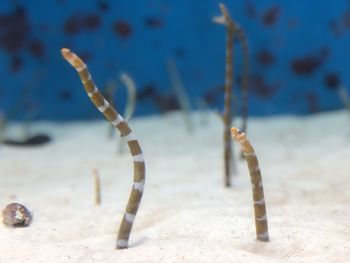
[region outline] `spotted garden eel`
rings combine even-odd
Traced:
[[[250,73],[249,52],[249,48],[247,38],[244,31],[240,26],[236,25],[236,31],[237,38],[240,43],[241,47],[243,60],[241,88],[242,108],[242,112],[241,110],[243,124],[242,125],[242,131],[246,133],[247,132],[248,110],[248,106],[249,84]]]
[[[118,234],[116,248],[121,249],[128,248],[128,241],[135,217],[139,207],[143,192],[145,180],[145,163],[143,154],[139,143],[127,123],[111,105],[107,101],[102,95],[94,83],[86,65],[79,57],[68,49],[64,48],[61,51],[63,56],[77,71],[87,93],[93,103],[111,124],[118,129],[122,137],[126,140],[133,159],[134,167],[134,182],[127,206],[122,220]]]
[[[224,102],[224,111],[222,116],[222,120],[224,125],[224,132],[223,136],[224,142],[224,172],[225,186],[230,187],[231,183],[230,179],[232,170],[234,169],[234,160],[232,147],[230,135],[230,129],[233,119],[233,115],[231,107],[233,94],[232,95],[233,77],[233,53],[234,41],[235,25],[224,3],[219,5],[222,15],[217,17],[214,17],[213,20],[216,23],[221,24],[226,26],[226,64],[225,69]]]
[[[258,240],[263,241],[269,241],[268,227],[266,209],[264,195],[263,187],[262,178],[257,158],[254,149],[247,138],[245,133],[240,131],[236,128],[232,127],[231,132],[232,138],[239,143],[244,156],[247,162],[248,167],[252,186],[253,197],[255,218],[256,234]]]

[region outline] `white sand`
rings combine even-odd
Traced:
[[[263,176],[271,240],[268,244],[255,241],[251,191],[246,163],[239,160],[233,188],[227,189],[223,188],[222,137],[222,126],[217,117],[211,115],[207,125],[199,125],[199,114],[194,115],[197,126],[194,134],[188,135],[184,126],[182,116],[177,114],[133,120],[131,124],[143,147],[147,163],[147,178],[144,198],[131,233],[130,248],[126,250],[115,250],[116,234],[130,191],[132,180],[132,161],[127,151],[121,155],[116,154],[116,137],[112,140],[107,138],[107,129],[105,121],[60,124],[54,123],[37,123],[30,130],[47,132],[53,135],[55,141],[46,147],[27,149],[4,146],[0,148],[0,206],[2,210],[10,202],[19,202],[27,206],[34,214],[34,222],[27,228],[12,229],[0,224],[0,262],[180,262],[348,262],[350,254],[350,124],[350,118],[346,111],[300,118],[294,117],[282,117],[251,119],[249,126],[249,137],[257,152]],[[102,207],[94,206],[93,168],[99,168],[102,181]],[[19,125],[10,125],[8,134],[18,132]]]

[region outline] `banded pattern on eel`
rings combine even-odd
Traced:
[[[77,71],[87,93],[93,103],[111,124],[118,129],[122,137],[126,140],[134,162],[134,182],[127,206],[122,220],[118,234],[116,247],[119,249],[123,249],[128,247],[128,241],[135,217],[139,207],[143,192],[145,180],[145,166],[144,157],[140,145],[126,121],[119,114],[107,101],[102,95],[94,83],[86,65],[79,57],[68,49],[64,48],[61,51],[63,56]]]
[[[232,103],[233,69],[233,55],[234,41],[235,25],[225,5],[221,3],[219,6],[223,16],[214,17],[214,22],[225,25],[227,30],[226,45],[226,62],[225,69],[224,102],[224,110],[222,118],[224,125],[224,166],[225,186],[228,187],[231,185],[230,179],[231,175],[231,171],[233,168],[234,162],[232,146],[230,136],[230,130],[231,124],[233,120],[233,115],[231,107]]]
[[[266,207],[265,203],[263,186],[261,173],[260,170],[259,165],[254,149],[247,138],[245,133],[240,131],[236,128],[232,127],[231,130],[232,138],[239,143],[244,156],[247,162],[248,167],[252,186],[253,197],[255,218],[256,234],[258,240],[263,241],[269,241],[268,225],[267,220]]]

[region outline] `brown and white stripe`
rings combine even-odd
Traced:
[[[78,73],[86,91],[93,103],[109,122],[118,129],[122,137],[126,139],[130,151],[133,158],[134,166],[134,182],[124,216],[121,223],[117,239],[117,249],[127,248],[130,232],[142,197],[145,179],[145,163],[143,154],[139,143],[136,139],[127,123],[111,105],[107,101],[101,94],[94,83],[86,65],[79,57],[68,49],[64,48],[61,51],[64,58],[75,68]]]
[[[256,234],[258,240],[263,241],[269,241],[268,227],[266,211],[262,179],[260,170],[257,158],[254,149],[247,138],[245,133],[240,131],[236,128],[232,127],[231,130],[232,138],[239,143],[244,156],[247,162],[248,167],[252,186],[253,197],[255,218]]]

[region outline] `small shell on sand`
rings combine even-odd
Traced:
[[[12,203],[7,205],[3,211],[3,223],[8,226],[15,227],[23,227],[27,226],[31,223],[32,219],[32,216],[29,210],[24,206],[18,203]]]

